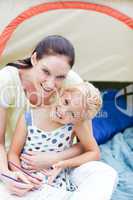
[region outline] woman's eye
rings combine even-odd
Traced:
[[[66,112],[70,115],[68,116],[72,116],[70,117],[75,118],[75,113],[71,111]]]
[[[71,114],[74,119],[75,115],[72,111],[71,113]]]

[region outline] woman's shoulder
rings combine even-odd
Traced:
[[[3,80],[3,82],[9,82],[7,81],[11,82],[10,81],[18,80],[18,69],[12,66],[5,66],[5,67],[0,69],[0,80]]]
[[[13,74],[18,73],[18,69],[12,66],[8,65],[0,69],[0,73],[1,72],[5,73],[3,72],[7,73],[8,73],[8,72]]]
[[[75,85],[73,84],[78,84],[83,82],[83,80],[75,71],[71,70],[70,70],[65,80],[64,81],[63,85],[68,86]]]

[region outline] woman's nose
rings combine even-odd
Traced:
[[[50,89],[54,89],[55,87],[55,80],[52,76],[51,78],[49,77],[45,83],[46,83],[46,87],[48,87]]]

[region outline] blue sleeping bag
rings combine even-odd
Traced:
[[[95,118],[92,120],[94,136],[98,144],[102,144],[109,140],[109,139],[117,133],[124,130],[125,128],[133,126],[133,85],[129,85],[125,90],[125,88],[119,91],[117,90],[107,90],[102,93],[103,100],[103,104],[102,108]]]

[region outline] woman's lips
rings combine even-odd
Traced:
[[[41,86],[44,91],[45,92],[49,93],[53,91],[53,90],[45,88],[46,87],[43,87],[42,83]]]

